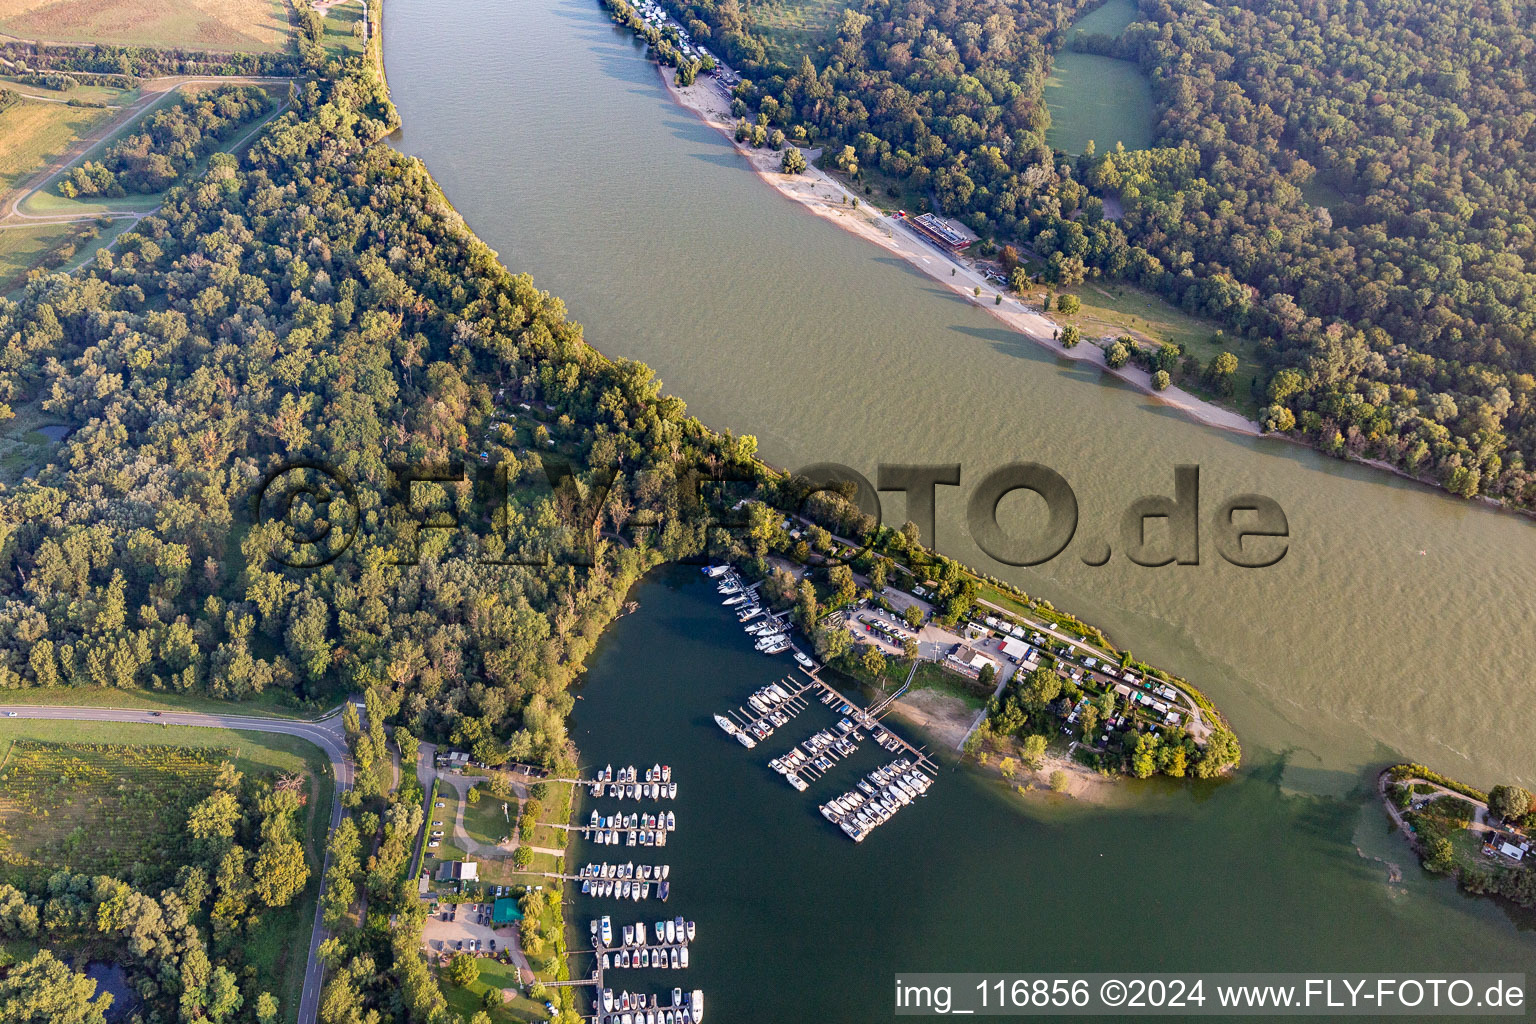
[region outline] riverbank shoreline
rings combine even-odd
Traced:
[[[1161,392],[1152,387],[1150,374],[1135,366],[1109,367],[1103,349],[1092,343],[1065,350],[1052,335],[1061,325],[995,287],[969,268],[957,263],[901,228],[812,163],[816,150],[807,151],[808,168],[799,175],[784,174],[777,169],[783,151],[756,148],[737,141],[723,88],[706,76],[683,88],[676,84],[676,69],[657,64],[658,75],[672,100],[724,136],[765,184],[814,214],[897,255],[916,270],[1060,358],[1093,366],[1200,423],[1254,438],[1265,434],[1258,423],[1173,386]]]
[[[1324,455],[1316,446],[1289,434],[1264,430],[1256,421],[1174,386],[1160,392],[1152,386],[1152,374],[1131,364],[1118,368],[1108,366],[1105,350],[1091,341],[1065,350],[1053,335],[1060,325],[1014,298],[894,224],[813,163],[818,150],[806,150],[808,168],[800,175],[786,175],[777,169],[783,151],[757,148],[735,140],[728,99],[721,95],[722,87],[705,75],[686,88],[676,85],[676,69],[655,63],[660,80],[673,102],[716,130],[740,153],[757,177],[779,194],[819,217],[902,258],[908,265],[1061,359],[1088,364],[1200,424],[1245,437],[1275,439]],[[1456,497],[1435,481],[1379,459],[1345,455],[1338,460],[1377,469],[1450,497]],[[1536,520],[1536,510],[1519,509],[1483,494],[1469,500],[1490,509]],[[957,272],[950,275],[939,273],[946,265]]]

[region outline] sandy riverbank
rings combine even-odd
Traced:
[[[1118,795],[1115,780],[1101,775],[1066,757],[1051,752],[1037,771],[1022,769],[1008,782],[1012,786],[1025,788],[1025,795],[1048,798],[1068,798],[1096,804],[1112,803]],[[915,689],[893,703],[893,711],[902,720],[921,733],[931,746],[948,751],[956,750],[975,716],[975,710],[961,700],[933,689]],[[1066,787],[1058,793],[1050,789],[1050,778],[1058,770],[1066,776]],[[987,765],[978,767],[985,774],[1002,779],[997,770],[998,758],[993,755]]]
[[[1263,433],[1258,425],[1236,412],[1220,407],[1174,386],[1160,393],[1152,387],[1150,374],[1136,367],[1110,368],[1099,345],[1085,343],[1067,351],[1052,337],[1059,324],[1004,292],[998,304],[999,289],[962,263],[958,263],[871,206],[860,201],[839,182],[812,164],[802,175],[786,175],[780,171],[781,152],[735,142],[729,94],[709,76],[701,77],[692,86],[678,87],[674,69],[658,66],[663,82],[675,101],[721,132],[735,146],[759,177],[779,192],[821,217],[904,258],[909,264],[1010,327],[1053,352],[1058,357],[1091,364],[1202,423],[1252,437]],[[805,154],[812,161],[816,151]]]

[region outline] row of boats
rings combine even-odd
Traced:
[[[581,892],[585,895],[602,898],[630,899],[637,902],[651,897],[654,884],[658,900],[666,902],[670,894],[670,865],[642,865],[637,868],[633,863],[618,865],[604,863],[584,865],[579,874],[582,880]]]
[[[727,734],[735,738],[744,746],[749,749],[755,748],[757,740],[740,728],[723,715],[716,714],[713,719]]]
[[[807,782],[801,778],[798,773],[810,759],[804,751],[797,747],[790,751],[782,757],[771,760],[769,764],[775,771],[784,776],[791,786],[800,792],[805,792],[808,788]]]
[[[617,775],[611,763],[600,771],[590,785],[591,796],[597,797],[606,796],[617,799],[676,799],[677,785],[671,778],[671,766],[657,764],[645,770],[643,780],[634,766],[619,769]]]
[[[854,842],[861,842],[875,828],[889,820],[898,811],[926,793],[933,780],[913,766],[909,760],[902,758],[872,772],[852,790],[821,805],[821,813],[830,821],[838,825]]]
[[[689,950],[687,945],[666,947],[646,947],[620,950],[602,953],[600,958],[602,970],[623,969],[687,969],[689,965]]]
[[[704,1011],[703,991],[695,989],[688,995],[680,988],[674,988],[670,1006],[660,1006],[659,997],[625,991],[615,994],[612,989],[604,988],[594,1003],[598,1024],[702,1024]]]
[[[675,816],[671,811],[664,814],[639,814],[602,816],[594,809],[588,826],[581,828],[582,837],[601,845],[618,845],[622,839],[628,846],[665,846],[668,833],[675,830]]]
[[[781,706],[791,706],[792,696],[780,683],[771,683],[748,696],[747,702],[754,710],[764,715],[770,714]]]
[[[686,920],[680,915],[670,920],[658,920],[654,926],[655,943],[648,942],[647,925],[643,922],[622,926],[622,946],[615,946],[613,939],[614,933],[611,919],[607,914],[591,922],[594,945],[609,950],[626,947],[637,947],[683,945],[693,940],[696,932],[695,922]]]
[[[791,651],[793,647],[786,624],[776,616],[765,613],[754,592],[730,566],[708,566],[702,571],[717,582],[717,589],[724,597],[722,604],[733,609],[749,635],[753,637],[755,648],[760,652],[771,655]],[[814,662],[802,652],[794,650],[793,654],[796,661],[808,669],[814,668]]]

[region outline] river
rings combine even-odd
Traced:
[[[384,30],[389,84],[405,125],[395,144],[423,159],[458,209],[507,264],[563,298],[601,351],[645,360],[706,424],[757,435],[763,456],[783,466],[840,461],[874,478],[879,462],[962,462],[964,487],[939,489],[939,548],[1102,626],[1120,646],[1188,678],[1221,705],[1242,738],[1251,765],[1238,782],[1209,791],[1154,790],[1134,812],[1019,810],[985,783],[959,775],[928,802],[941,825],[854,849],[811,812],[795,823],[811,845],[775,852],[774,885],[698,883],[700,898],[732,902],[740,914],[794,916],[806,944],[812,906],[844,919],[834,883],[857,878],[862,908],[813,945],[831,966],[893,961],[903,970],[959,965],[978,950],[1017,950],[1009,963],[1042,964],[1041,950],[1072,950],[1073,964],[1280,966],[1305,947],[1358,964],[1536,963],[1530,925],[1409,871],[1406,886],[1388,889],[1382,868],[1353,850],[1408,860],[1363,792],[1371,768],[1407,756],[1480,784],[1536,780],[1529,706],[1536,533],[1529,521],[1462,502],[1370,468],[1331,460],[1281,440],[1243,438],[1199,425],[1096,372],[1059,360],[895,259],[781,198],[750,174],[725,140],[669,100],[641,49],[590,0],[524,2],[388,0]],[[1079,538],[1117,540],[1120,512],[1140,494],[1171,494],[1176,464],[1199,464],[1205,525],[1223,497],[1254,490],[1278,499],[1290,519],[1290,553],[1274,568],[1245,571],[1220,561],[1207,535],[1200,566],[1138,567],[1117,553],[1103,568],[1084,564],[1082,540],[1045,567],[1012,570],[981,553],[965,531],[964,498],[988,470],[1019,459],[1049,464],[1070,481],[1083,512]],[[726,656],[676,635],[659,648],[636,632],[645,608],[605,639],[580,723],[596,743],[589,755],[622,759],[630,704],[594,715],[604,665],[621,658],[636,666],[621,695],[648,708],[688,679],[738,703],[748,687],[713,670]],[[658,712],[632,757],[656,760],[658,736],[685,736],[700,752],[696,770],[766,808],[798,805],[781,783],[683,718]],[[785,982],[756,990],[766,998],[832,998],[824,987]],[[1001,508],[1006,525],[1022,529],[1036,510],[1012,497]],[[900,495],[886,496],[886,521],[906,519]],[[866,904],[870,889],[901,894],[876,908]],[[711,825],[707,843],[745,835]],[[844,858],[817,874],[817,851]],[[728,1020],[764,1019],[743,1004]]]

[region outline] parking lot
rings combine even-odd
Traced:
[[[469,904],[459,905],[457,914],[452,921],[443,921],[443,912],[449,907],[445,903],[438,912],[429,916],[423,927],[423,941],[427,949],[435,953],[443,952],[470,951],[474,940],[480,941],[479,953],[499,953],[510,944],[515,944],[515,926],[506,926],[498,930],[481,920],[489,921],[489,911],[483,914],[477,910],[471,910]]]

